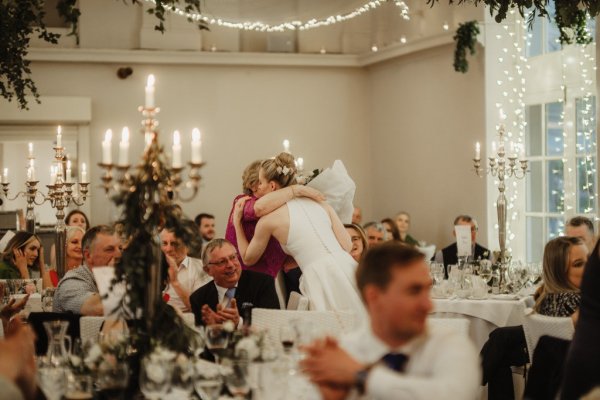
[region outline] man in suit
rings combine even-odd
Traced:
[[[212,276],[213,280],[196,290],[190,297],[190,301],[197,325],[206,325],[218,323],[222,323],[227,320],[232,321],[236,326],[240,326],[243,322],[240,315],[241,307],[244,303],[251,303],[253,307],[261,308],[280,309],[273,278],[265,274],[247,270],[242,270],[236,249],[228,240],[219,238],[209,242],[203,254],[204,269],[208,275]]]
[[[454,226],[461,225],[470,226],[471,232],[472,257],[474,260],[481,259],[490,259],[490,251],[486,248],[476,243],[476,240],[478,228],[477,221],[469,215],[458,215],[454,221]],[[447,271],[448,265],[458,264],[458,258],[457,254],[458,250],[456,241],[450,245],[437,252],[434,258],[435,262],[443,263],[446,271]],[[453,236],[456,237],[456,233],[453,229]]]

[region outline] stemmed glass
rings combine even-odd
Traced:
[[[296,342],[296,338],[297,334],[295,329],[288,325],[282,325],[279,330],[279,338],[282,345],[283,349],[286,354],[290,354]]]
[[[210,325],[206,327],[205,335],[206,345],[211,352],[215,358],[215,361],[218,365],[220,362],[220,358],[226,353],[229,342],[230,335],[228,331],[224,329],[223,325]]]
[[[171,395],[175,398],[180,399],[185,399],[189,398],[194,389],[194,384],[193,380],[194,376],[194,367],[190,360],[184,356],[180,356],[175,359],[173,369],[171,387]]]
[[[196,393],[200,396],[202,400],[217,400],[221,392],[223,383],[218,366],[213,365],[201,360],[195,364],[195,371],[196,373],[194,381],[194,386]]]
[[[250,392],[251,387],[249,377],[249,361],[245,360],[230,360],[228,359],[223,361],[223,370],[224,380],[228,390],[236,399],[244,399]]]
[[[170,362],[165,362],[161,359],[152,359],[151,357],[147,357],[142,360],[140,371],[140,377],[139,381],[140,389],[146,398],[152,400],[160,400],[169,391],[171,384],[172,368]]]
[[[482,260],[479,265],[479,276],[484,280],[486,284],[489,282],[492,277],[492,262],[489,260]]]
[[[50,360],[45,357],[39,357],[37,364],[37,371],[38,383],[41,389],[48,400],[61,400],[66,391],[67,387],[67,369],[62,366],[57,366],[51,363]]]

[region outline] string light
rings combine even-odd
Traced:
[[[356,8],[352,11],[343,14],[331,15],[325,18],[312,18],[306,21],[299,21],[283,22],[275,24],[266,24],[259,21],[250,21],[238,22],[221,18],[213,17],[200,13],[190,13],[176,6],[165,7],[165,9],[177,15],[185,17],[189,20],[198,22],[202,22],[211,25],[216,25],[229,28],[252,31],[281,32],[288,30],[306,30],[331,25],[349,20],[358,17],[375,9],[388,2],[388,0],[371,0]],[[394,5],[400,9],[400,16],[406,20],[410,19],[408,5],[402,0],[393,0]],[[145,0],[150,3],[155,4],[155,0]]]

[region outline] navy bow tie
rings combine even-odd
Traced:
[[[407,363],[409,358],[407,355],[400,353],[387,353],[381,360],[391,369],[398,372],[403,372]]]

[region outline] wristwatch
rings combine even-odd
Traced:
[[[364,395],[366,390],[366,384],[370,370],[372,369],[373,365],[371,364],[356,372],[354,378],[354,385],[359,393],[360,395]]]

